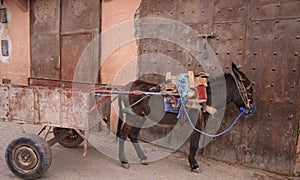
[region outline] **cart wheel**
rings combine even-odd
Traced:
[[[63,128],[56,127],[53,129],[53,133],[55,137],[59,135],[61,133],[66,133],[70,130],[72,130],[72,133],[68,136],[58,141],[58,143],[62,145],[64,147],[69,148],[73,148],[77,147],[82,143],[84,139],[73,129]]]
[[[52,154],[50,148],[45,140],[38,136],[33,134],[25,134],[20,137],[13,140],[8,146],[6,150],[5,156],[7,165],[12,172],[19,177],[23,179],[35,179],[41,177],[49,168],[51,164],[52,160]]]

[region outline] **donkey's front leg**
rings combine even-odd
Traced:
[[[199,167],[199,166],[195,158],[197,151],[199,147],[200,133],[194,130],[193,131],[190,138],[190,150],[188,160],[190,164],[191,171],[198,171]],[[197,119],[195,127],[200,130],[204,122],[201,122],[201,121],[204,116],[204,119],[207,118],[206,115],[208,113],[205,113],[199,112],[199,115]]]
[[[199,144],[200,134],[194,130],[193,130],[190,140],[190,150],[188,160],[190,164],[191,171],[197,171],[199,168],[199,166],[196,160],[195,161],[195,156],[198,149]]]

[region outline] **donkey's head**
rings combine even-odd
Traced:
[[[240,98],[236,98],[234,101],[235,104],[239,104],[242,109],[243,107],[246,111],[246,117],[250,118],[251,117],[255,114],[256,110],[256,108],[253,97],[253,89],[252,84],[249,80],[245,75],[245,74],[238,69],[234,63],[232,63],[232,70],[234,74],[234,76]]]

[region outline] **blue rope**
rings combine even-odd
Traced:
[[[224,131],[217,134],[213,134],[207,133],[196,128],[187,111],[185,106],[186,102],[185,100],[188,92],[189,87],[188,84],[184,78],[179,78],[181,79],[177,80],[176,86],[177,88],[180,96],[181,104],[180,110],[183,109],[184,113],[188,119],[190,124],[194,130],[200,133],[209,137],[217,137],[222,135],[226,133],[232,129],[232,128],[241,117],[245,114],[246,110],[245,108],[240,107],[240,111],[241,111],[237,117],[235,119],[231,125],[225,130]],[[182,91],[182,93],[179,92],[181,89]]]

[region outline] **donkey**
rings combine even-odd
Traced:
[[[130,139],[142,164],[146,164],[147,158],[140,146],[138,142],[138,136],[141,128],[151,111],[149,104],[149,96],[142,94],[131,94],[127,95],[127,100],[124,99],[124,95],[119,97],[119,115],[117,131],[117,137],[119,137],[119,159],[123,168],[129,168],[129,165],[124,153],[124,143],[128,136]],[[253,98],[253,89],[252,84],[245,75],[245,74],[238,69],[234,63],[232,63],[232,68],[234,75],[228,74],[224,74],[226,85],[227,95],[226,100],[226,104],[233,102],[237,107],[241,107],[246,109],[245,115],[252,117],[256,110]],[[194,129],[190,138],[190,147],[188,159],[190,165],[191,171],[196,171],[199,167],[198,162],[194,159],[199,146],[200,134]],[[137,80],[126,85],[125,89],[130,91],[159,92],[162,84],[154,84],[138,80]],[[211,105],[211,99],[212,95],[211,91],[211,87],[218,88],[219,84],[217,79],[208,81],[207,94],[207,105]],[[201,116],[205,122],[209,118],[209,113],[200,110],[197,112],[202,113],[195,123],[195,128],[200,129],[201,127]],[[168,113],[166,112],[163,118],[176,118],[173,113]],[[126,121],[123,121],[123,116],[124,110],[126,114]],[[127,108],[122,109],[122,102]],[[131,112],[128,111],[129,108]]]

